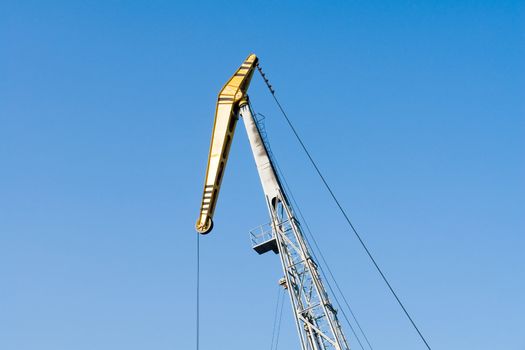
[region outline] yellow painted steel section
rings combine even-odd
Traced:
[[[251,53],[223,87],[218,96],[207,167],[203,194],[199,217],[196,224],[196,229],[200,234],[205,234],[211,231],[213,227],[213,216],[231,145],[238,117],[239,107],[242,101],[246,101],[247,96],[247,92],[253,73],[258,61],[257,56]]]

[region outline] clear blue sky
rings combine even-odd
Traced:
[[[195,221],[199,206],[217,91],[250,51],[257,53],[293,121],[368,244],[434,349],[525,349],[525,4],[521,1],[409,1],[265,2],[89,1],[2,1],[0,5],[0,349],[5,350],[194,349]],[[269,349],[280,268],[276,255],[259,256],[249,248],[248,230],[269,220],[243,126],[239,123],[217,210],[214,233],[202,238],[202,349]],[[424,348],[346,227],[258,78],[254,78],[250,94],[256,110],[266,115],[271,145],[329,262],[376,350]],[[289,306],[285,304],[279,349],[298,349]]]

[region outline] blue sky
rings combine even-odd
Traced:
[[[434,349],[525,349],[525,161],[525,27],[525,3],[516,1],[277,2],[71,1],[2,1],[0,8],[0,349],[13,350],[194,349],[195,293],[195,222],[201,194],[216,96],[223,83],[249,53],[255,51],[294,123],[356,225]],[[276,255],[259,256],[251,250],[247,231],[269,220],[242,122],[238,126],[218,206],[213,233],[202,238],[202,308],[201,349],[269,349],[280,268]],[[273,150],[322,249],[375,349],[424,349],[422,345],[351,234],[285,124],[257,75],[249,92],[256,110],[266,115],[266,124]],[[299,348],[289,306],[285,304],[280,349]],[[353,349],[359,349],[346,326]]]

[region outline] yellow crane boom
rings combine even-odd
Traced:
[[[209,233],[213,227],[213,215],[226,165],[233,136],[238,118],[240,102],[246,98],[246,93],[250,83],[255,68],[258,62],[257,56],[251,53],[223,87],[219,93],[216,108],[215,117],[209,154],[202,199],[199,216],[196,225],[196,229],[199,233],[204,234]]]

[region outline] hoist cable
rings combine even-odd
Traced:
[[[276,331],[278,315],[279,308],[281,297],[281,291],[282,287],[279,285],[278,284],[278,289],[277,300],[274,314],[274,318],[273,325],[271,343],[270,350],[273,350],[274,348],[274,343]]]
[[[328,183],[299,135],[278,99],[275,94],[275,91],[262,71],[261,67],[257,64],[257,68],[260,74],[268,88],[273,98],[290,128],[295,136],[301,147],[309,159],[310,162],[315,169],[322,182],[339,209],[339,210],[344,217],[351,229],[375,267],[390,291],[416,331],[421,339],[429,350],[432,349],[410,315],[407,310],[376,261],[365,243],[356,229]]]
[[[277,326],[277,330],[275,342],[275,346],[273,350],[277,350],[278,348],[280,333],[282,316],[283,312],[284,302],[284,294],[283,297],[281,299],[281,303],[280,308],[278,321]]]
[[[199,350],[200,330],[200,234],[197,234],[196,251],[196,350]]]

